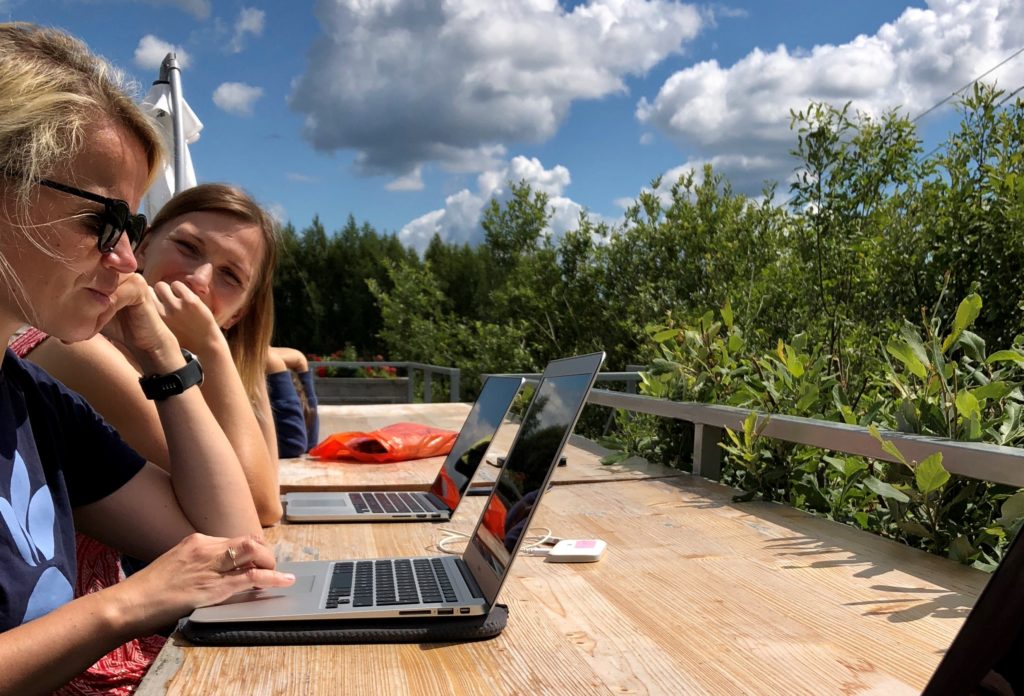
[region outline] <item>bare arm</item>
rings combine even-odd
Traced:
[[[272,356],[290,370],[294,372],[303,372],[309,370],[308,361],[305,355],[296,349],[288,347],[279,347],[271,346],[269,350]],[[273,371],[268,368],[268,372]],[[276,372],[281,370],[272,370]]]
[[[145,398],[138,384],[139,370],[106,337],[98,336],[80,343],[65,344],[51,337],[27,357],[82,396],[116,428],[124,440],[145,458],[166,470],[170,470],[172,460],[156,403]],[[199,331],[193,328],[184,345],[197,354],[204,368],[205,377],[201,392],[210,410],[241,463],[261,524],[268,525],[278,521],[282,513],[279,494],[275,435],[270,424],[273,457],[266,433],[258,422],[240,381],[224,337],[209,316],[209,325],[201,323],[203,310],[209,315],[208,309],[170,307],[178,323],[187,323],[186,314],[198,315]]]
[[[279,486],[276,436],[264,385],[260,383],[257,403],[251,403],[233,362],[228,344],[209,309],[183,282],[176,281],[170,284],[158,283],[154,288],[159,301],[159,309],[162,317],[184,347],[194,352],[200,359],[207,374],[201,389],[211,411],[230,442],[244,470],[251,494],[262,524],[267,525],[276,523],[282,515]]]
[[[250,537],[223,539],[195,534],[187,538],[146,568],[120,583],[74,600],[37,619],[0,633],[0,661],[5,667],[0,673],[0,693],[22,694],[49,693],[82,672],[103,655],[133,637],[150,634],[169,625],[196,607],[214,604],[250,587],[284,587],[294,582],[294,576],[273,571],[274,561],[271,551],[259,541]],[[229,547],[236,553],[234,563],[227,554]],[[102,507],[104,500],[94,504]]]

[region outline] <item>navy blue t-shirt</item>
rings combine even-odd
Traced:
[[[8,349],[0,367],[0,632],[46,614],[72,599],[76,564],[72,508],[100,500],[121,487],[141,469],[145,462],[86,402],[36,366],[22,361]]]

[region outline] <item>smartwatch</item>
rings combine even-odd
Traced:
[[[187,389],[193,386],[201,385],[203,381],[203,369],[197,357],[187,350],[181,349],[182,354],[186,362],[184,366],[172,372],[161,375],[152,375],[141,377],[139,381],[145,396],[151,400],[161,401],[171,396],[183,393]]]

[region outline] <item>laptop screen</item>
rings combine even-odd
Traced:
[[[485,563],[499,578],[503,578],[528,527],[543,487],[555,461],[574,426],[593,381],[594,374],[570,374],[543,378],[539,385],[513,445],[470,544],[480,555]]]
[[[511,377],[491,376],[485,383],[452,448],[430,490],[436,497],[444,502],[451,510],[455,510],[460,500],[523,382],[521,377]]]

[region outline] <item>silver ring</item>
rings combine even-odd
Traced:
[[[237,556],[237,551],[231,547],[226,548],[226,554],[231,562],[234,570],[237,570],[239,567],[236,562]]]

